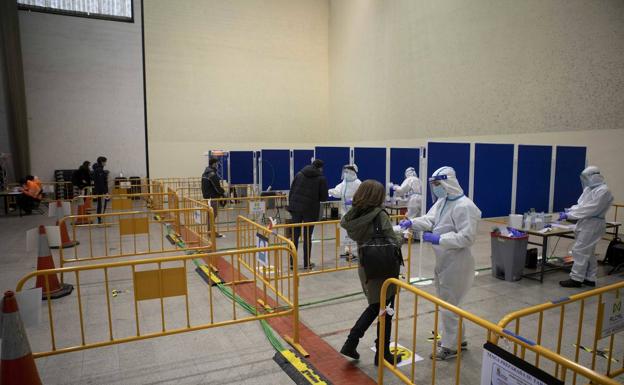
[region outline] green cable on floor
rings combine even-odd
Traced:
[[[257,317],[258,313],[257,310],[251,305],[238,295],[234,295],[231,290],[220,282],[215,282],[219,290],[227,297],[235,301],[240,306],[251,314]],[[259,321],[264,332],[271,345],[279,352],[284,351],[284,347],[275,335],[275,333],[266,320],[263,319]],[[186,243],[174,233],[170,224],[165,224],[165,227],[169,236],[174,235],[180,240],[176,243],[179,247],[184,248],[186,247]],[[193,262],[198,269],[202,264],[199,259],[192,259]],[[188,255],[196,254],[196,252],[189,250],[184,253]]]

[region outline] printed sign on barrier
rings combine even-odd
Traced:
[[[565,385],[563,382],[540,369],[532,365],[509,352],[489,342],[484,345],[482,364],[481,385]]]
[[[624,314],[622,296],[617,296],[613,293],[609,295],[604,295],[605,299],[601,305],[599,317],[601,328],[601,338],[604,338],[622,331],[624,330]]]
[[[197,224],[202,224],[201,215],[201,211],[199,210],[195,210],[193,215],[194,219],[194,222]]]
[[[249,213],[252,215],[262,215],[265,213],[266,209],[266,202],[264,201],[249,201]]]
[[[268,251],[258,251],[260,252],[256,252],[256,258],[259,264],[266,267],[269,266],[269,258]],[[268,245],[268,238],[259,233],[256,234],[257,238],[257,247],[261,248],[263,247],[267,247]]]

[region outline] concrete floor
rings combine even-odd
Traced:
[[[36,361],[43,383],[50,384],[291,384],[292,380],[271,360],[275,352],[256,321],[241,324],[163,337],[41,358]],[[479,271],[474,284],[462,308],[495,323],[509,312],[579,292],[586,289],[562,289],[556,282],[567,277],[566,272],[547,273],[544,284],[526,279],[515,282],[506,282],[492,277],[489,270],[481,270],[490,267],[490,223],[482,221],[479,227],[479,235],[473,249]],[[347,294],[354,294],[345,298],[301,308],[301,321],[336,349],[340,349],[352,324],[366,305],[365,296],[358,294],[360,287],[355,270],[302,277],[300,300],[302,304]],[[0,288],[14,289],[19,278],[36,268],[36,254],[25,252],[25,231],[40,224],[53,224],[53,219],[37,215],[20,218],[16,216],[0,216]],[[85,273],[81,278],[87,342],[107,338],[107,314],[100,314],[105,297],[99,284],[101,277]],[[127,312],[133,313],[128,272],[111,272],[111,288],[123,291],[112,300],[114,337],[133,335],[136,331],[134,319],[126,316]],[[479,384],[481,356],[486,335],[483,330],[473,324],[466,324],[466,334],[470,349],[463,354],[461,384]],[[422,303],[418,309],[418,320],[416,353],[427,359],[416,364],[416,379],[430,383],[431,361],[427,358],[432,348],[427,339],[433,329],[432,306]],[[58,343],[80,343],[79,330],[70,321],[76,310],[75,295],[61,299],[68,310],[53,314],[59,329],[57,335]],[[208,317],[204,304],[208,295],[207,286],[188,264],[187,275],[192,320],[200,320]],[[406,346],[412,345],[413,300],[411,296],[401,294],[399,342]],[[372,362],[374,353],[369,349],[375,338],[374,326],[364,337],[358,350],[362,356],[359,362],[352,363],[376,380],[376,368]],[[160,326],[159,304],[140,304],[141,331],[158,331]],[[44,326],[28,329],[31,346],[35,351],[49,348],[46,308],[44,306]],[[552,349],[555,340],[553,330],[558,329],[558,313],[545,316],[544,344]],[[455,361],[437,363],[438,383],[452,383]],[[431,248],[425,244],[421,262],[423,277],[433,276],[434,258]],[[231,314],[231,304],[215,290],[213,303],[216,313]],[[599,286],[622,280],[623,273],[606,277],[605,269],[600,267]],[[232,232],[217,241],[219,249],[233,247],[236,241]],[[561,239],[552,254],[563,256],[572,244],[571,240]],[[419,248],[419,244],[413,245],[412,276],[418,276]],[[584,323],[593,324],[595,302],[588,301]],[[167,306],[178,310],[183,309],[183,301],[171,297],[165,301]],[[167,316],[166,324],[184,326],[184,316]],[[573,354],[571,343],[577,337],[565,334],[564,353]],[[575,328],[579,318],[575,315],[565,318],[566,331]],[[583,330],[582,343],[589,344],[594,330]],[[608,242],[601,241],[596,252],[603,257]],[[534,339],[535,329],[529,327],[520,333]],[[618,359],[622,357],[621,337],[615,344]],[[386,384],[400,383],[397,379],[386,373]],[[434,293],[433,285],[421,287],[428,292]],[[607,361],[599,357],[598,365],[603,368]],[[333,251],[333,244],[329,240],[326,248]],[[318,253],[320,243],[314,243],[314,250]],[[58,266],[58,251],[53,252]],[[592,356],[582,351],[586,358]],[[241,308],[237,313],[245,315]],[[409,373],[409,365],[403,372]]]

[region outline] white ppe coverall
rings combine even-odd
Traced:
[[[396,185],[393,186],[396,196],[403,197],[408,199],[406,216],[409,218],[417,216],[421,214],[422,194],[421,196],[421,183],[419,179],[415,174],[415,171],[409,173],[406,169],[406,177],[400,186]]]
[[[450,167],[444,167],[437,170],[433,175],[446,175],[448,179],[440,181],[447,193],[446,197],[438,199],[425,215],[417,218],[410,218],[413,230],[426,231],[441,235],[439,245],[432,245],[436,257],[435,276],[436,293],[439,298],[455,306],[459,306],[472,285],[474,278],[475,261],[470,248],[475,241],[478,222],[481,216],[481,212],[469,197],[465,196],[455,176],[454,170]],[[449,349],[457,350],[458,315],[442,309],[441,314],[442,327],[441,346]],[[464,339],[462,334],[462,343]]]
[[[581,174],[581,181],[584,188],[577,204],[571,207],[567,213],[569,218],[578,220],[575,230],[575,241],[572,252],[574,263],[570,275],[571,279],[582,282],[585,280],[595,282],[597,278],[597,260],[594,252],[597,244],[605,232],[605,216],[613,201],[613,197],[598,168],[594,166],[588,166]]]
[[[341,218],[351,207],[353,197],[361,182],[357,177],[356,173],[350,170],[343,170],[343,180],[332,189],[328,189],[328,195],[332,197],[341,199],[339,211]],[[340,226],[340,232],[341,242],[353,256],[357,255],[357,250],[356,243],[348,237],[346,230]]]

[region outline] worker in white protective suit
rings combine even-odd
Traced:
[[[353,197],[361,182],[357,176],[358,169],[356,164],[346,164],[342,170],[342,181],[333,188],[328,190],[328,195],[332,197],[341,199],[339,208],[339,212],[341,217],[351,208]],[[341,241],[345,248],[342,256],[353,257],[357,255],[357,249],[356,245],[348,236],[345,229],[341,227],[340,230]]]
[[[422,202],[421,189],[421,183],[415,171],[414,167],[408,167],[405,171],[405,179],[401,185],[393,184],[390,186],[395,192],[395,196],[407,199],[408,200],[406,217],[410,218],[418,216],[421,214],[421,206]]]
[[[600,172],[599,168],[595,166],[589,166],[583,170],[580,175],[583,191],[576,205],[560,213],[559,220],[571,219],[578,220],[575,230],[575,242],[571,252],[574,261],[570,275],[570,279],[559,282],[562,287],[580,287],[584,284],[591,287],[596,286],[597,274],[597,260],[594,252],[597,244],[604,234],[606,230],[605,216],[613,201],[613,197]]]
[[[437,199],[433,206],[424,216],[402,220],[399,225],[403,228],[424,231],[421,241],[432,243],[436,258],[435,275],[435,281],[437,296],[441,299],[455,306],[459,306],[473,284],[475,263],[470,248],[475,240],[478,222],[481,216],[481,212],[470,198],[465,196],[463,191],[458,182],[454,169],[450,167],[442,167],[434,172],[429,179],[431,190]],[[466,349],[467,345],[462,332],[462,344],[458,347],[458,316],[442,309],[441,314],[441,340],[435,355],[430,355],[431,359],[442,360],[456,357],[458,348]]]

